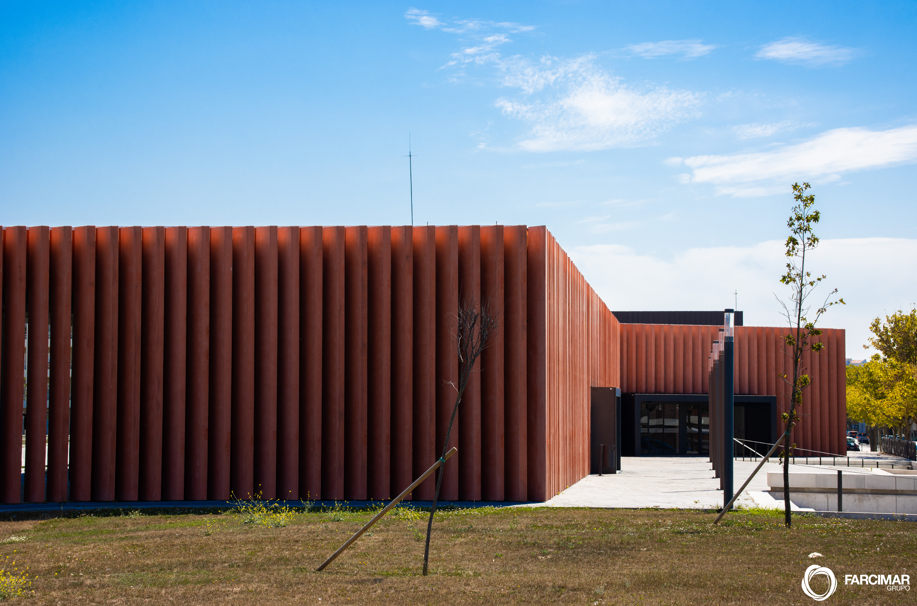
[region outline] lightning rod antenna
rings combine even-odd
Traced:
[[[414,226],[413,213],[413,193],[412,170],[412,162],[411,139],[411,134],[409,131],[409,152],[408,156],[409,160],[409,172],[410,194],[411,225]]]

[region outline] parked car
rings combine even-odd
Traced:
[[[862,433],[858,434],[857,439],[860,444],[870,444],[869,437],[865,434]]]
[[[860,450],[859,445],[856,439],[848,436],[847,439],[847,451],[855,451],[859,452]]]
[[[847,436],[850,437],[856,438],[857,436],[857,431],[855,430],[851,430],[847,432]]]

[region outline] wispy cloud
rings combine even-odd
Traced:
[[[876,131],[863,128],[844,128],[827,131],[807,141],[762,152],[730,155],[697,156],[686,158],[671,158],[668,163],[687,166],[692,172],[680,176],[684,182],[713,184],[718,193],[740,197],[754,197],[785,191],[787,183],[803,178],[825,182],[838,179],[841,173],[917,162],[917,126],[907,126],[881,131]]]
[[[789,37],[763,45],[756,54],[756,58],[774,60],[790,63],[801,64],[814,67],[830,65],[841,65],[853,59],[857,55],[857,50],[849,47],[831,46],[810,42],[802,38],[794,37]]]
[[[503,87],[519,90],[520,97],[501,97],[494,104],[505,116],[526,123],[529,131],[515,147],[526,151],[541,152],[568,150],[591,151],[638,144],[648,141],[677,123],[697,116],[704,96],[699,93],[662,87],[633,87],[600,67],[592,53],[568,60],[546,55],[535,61],[520,55],[504,56],[499,49],[513,41],[509,34],[533,31],[535,27],[516,23],[475,20],[442,21],[425,11],[411,8],[405,15],[408,20],[426,28],[457,34],[466,44],[451,54],[450,59],[443,67],[452,69],[452,81],[461,81],[467,67],[489,65],[494,69],[499,82]],[[643,53],[675,52],[696,57],[712,49],[696,41],[667,41],[656,45],[671,45],[666,49],[643,49]]]
[[[720,45],[710,44],[703,44],[701,40],[694,39],[690,40],[668,40],[656,42],[648,42],[636,44],[625,47],[625,50],[635,55],[646,58],[654,58],[672,55],[679,55],[684,59],[691,59],[703,56],[715,50]]]
[[[739,139],[763,138],[772,136],[779,133],[790,132],[809,125],[793,121],[783,121],[774,123],[756,123],[736,125],[731,128]]]
[[[428,11],[411,8],[406,11],[405,16],[407,19],[415,24],[423,27],[426,29],[434,29],[438,27],[442,27],[444,24],[435,17],[430,15]]]
[[[592,151],[637,144],[652,138],[679,122],[697,115],[703,96],[693,92],[662,87],[640,90],[631,87],[597,66],[590,55],[567,62],[547,61],[543,59],[540,64],[532,64],[518,58],[502,67],[505,71],[504,85],[518,87],[525,93],[532,93],[549,86],[556,92],[546,98],[514,100],[503,98],[497,100],[496,105],[506,116],[518,119],[530,125],[530,133],[518,144],[522,149],[535,152],[566,150]]]

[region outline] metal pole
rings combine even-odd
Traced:
[[[443,458],[436,461],[429,469],[393,500],[365,525],[351,537],[323,563],[316,569],[320,572],[342,553],[391,509],[399,503],[417,487],[421,483],[455,453],[457,452],[457,448],[453,447],[447,452]]]
[[[736,494],[723,510],[719,514],[713,523],[716,525],[729,509],[733,503],[741,494],[758,472],[768,460],[781,444],[786,437],[786,433],[783,433],[777,442],[767,454],[763,457],[761,462],[737,492]]]
[[[725,509],[729,507],[734,499],[733,495],[734,483],[734,372],[734,339],[731,335],[725,338],[722,370],[723,374],[723,392],[722,397],[724,413],[723,418],[723,426],[724,430],[723,443],[724,448],[723,459],[724,499]]]
[[[843,487],[842,470],[837,470],[837,500],[838,506],[837,511],[842,512],[843,510],[843,500],[842,502]]]

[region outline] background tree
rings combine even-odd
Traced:
[[[814,340],[823,332],[815,327],[819,319],[832,305],[844,303],[843,299],[831,301],[838,289],[831,291],[813,316],[809,315],[810,308],[809,299],[815,289],[826,276],[813,276],[806,266],[807,254],[818,246],[819,240],[812,227],[820,221],[820,212],[814,209],[815,195],[805,193],[810,189],[809,183],[792,185],[795,203],[787,224],[790,234],[785,243],[786,273],[780,277],[780,282],[790,287],[789,305],[778,297],[791,331],[785,338],[792,361],[792,378],[785,374],[781,377],[790,387],[790,409],[782,415],[785,427],[783,451],[780,456],[783,460],[785,524],[789,529],[792,520],[789,487],[789,458],[796,445],[792,441],[792,430],[800,420],[799,411],[803,403],[803,391],[810,385],[811,380],[802,364],[803,353],[808,350],[819,354],[823,349],[825,344]]]
[[[870,345],[880,352],[860,367],[849,367],[847,374],[848,414],[853,419],[875,427],[895,428],[896,433],[906,435],[917,416],[917,307],[908,313],[899,310],[883,320],[876,318],[869,327],[874,336],[869,339]]]
[[[445,456],[447,451],[452,428],[465,389],[477,359],[488,345],[492,336],[498,325],[498,316],[486,302],[478,308],[470,298],[464,300],[458,311],[455,339],[459,361],[459,374],[458,385],[452,385],[456,390],[456,398],[444,441],[441,461]],[[438,470],[435,493],[428,521],[424,555],[423,576],[427,575],[432,526],[445,469],[445,462]]]
[[[907,314],[900,310],[891,316],[887,316],[884,324],[878,317],[871,323],[870,329],[874,336],[869,339],[870,345],[880,352],[883,358],[892,360],[913,366],[917,366],[917,307]],[[864,346],[867,350],[870,346]]]

